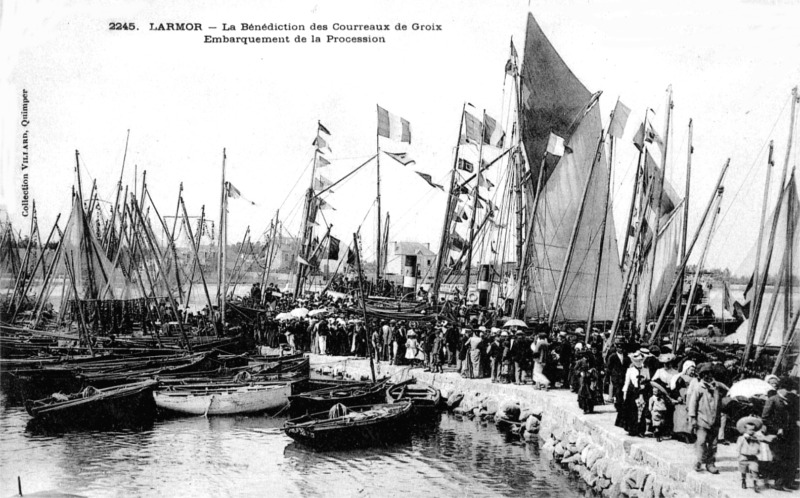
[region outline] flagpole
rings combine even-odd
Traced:
[[[376,245],[376,288],[379,284],[379,281],[381,277],[381,224],[381,202],[380,179],[380,135],[378,132],[378,128],[376,126],[376,141],[377,179],[377,196],[376,200],[377,204],[376,225],[377,229],[376,238],[377,247]]]

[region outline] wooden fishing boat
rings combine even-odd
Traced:
[[[386,398],[388,403],[394,403],[404,401],[410,401],[412,404],[416,413],[426,413],[438,409],[442,401],[441,392],[429,384],[423,383],[413,378],[406,381],[390,386],[386,392]]]
[[[412,404],[406,400],[398,403],[346,407],[339,405],[329,410],[288,420],[283,429],[286,434],[297,442],[319,449],[346,448],[376,445],[384,445],[408,437],[408,424],[412,410]]]
[[[287,405],[293,386],[293,382],[264,382],[242,383],[211,382],[207,383],[176,385],[171,385],[162,390],[154,392],[153,396],[157,407],[165,411],[188,415],[203,415],[207,416],[222,415],[235,415],[257,413],[278,409]]]
[[[153,392],[158,385],[158,381],[148,380],[140,382],[104,389],[86,388],[82,391],[71,395],[57,394],[38,400],[29,400],[25,402],[26,409],[36,422],[51,427],[68,428],[75,427],[100,428],[136,425],[151,422],[155,414],[155,404],[153,400]]]
[[[360,406],[379,402],[384,399],[389,379],[373,383],[354,383],[350,385],[339,385],[305,393],[290,396],[290,411],[295,414],[320,412],[329,409],[340,402],[345,406]]]

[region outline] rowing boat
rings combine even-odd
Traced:
[[[413,378],[387,388],[386,395],[387,402],[392,403],[404,401],[410,401],[412,404],[416,413],[426,413],[438,409],[442,401],[441,392],[429,384],[424,383]]]
[[[81,427],[100,428],[137,425],[153,421],[155,413],[155,405],[153,401],[153,392],[158,385],[158,381],[148,380],[104,389],[96,389],[90,386],[78,393],[67,395],[58,393],[40,400],[27,400],[25,404],[27,412],[39,423],[47,426],[64,428]]]
[[[294,414],[309,413],[315,413],[330,409],[334,405],[340,403],[346,406],[360,406],[379,402],[383,400],[388,384],[388,379],[375,383],[354,383],[350,385],[340,385],[321,389],[296,395],[290,396],[290,409]]]
[[[286,406],[293,387],[293,382],[258,382],[246,383],[224,382],[208,382],[204,383],[177,385],[171,385],[153,394],[156,406],[162,410],[187,415],[203,415],[207,416],[224,415],[236,415],[258,413],[278,409]]]
[[[288,420],[284,426],[284,432],[295,441],[317,449],[331,449],[345,447],[349,448],[362,446],[383,445],[408,437],[408,424],[413,407],[409,401],[395,403],[349,407],[341,405],[334,406],[329,410]]]

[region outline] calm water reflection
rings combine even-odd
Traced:
[[[265,416],[228,418],[183,418],[160,421],[147,430],[114,432],[76,432],[59,435],[36,434],[25,428],[29,418],[22,407],[1,406],[0,414],[0,496],[13,496],[16,492],[16,477],[21,475],[24,493],[52,489],[91,496],[281,496],[529,496],[566,498],[579,495],[576,485],[560,471],[550,469],[547,462],[539,458],[537,446],[507,442],[494,426],[443,415],[439,424],[429,424],[414,431],[407,442],[385,448],[354,451],[314,452],[294,443],[279,430],[285,419]]]

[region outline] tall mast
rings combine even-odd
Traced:
[[[227,205],[228,189],[225,177],[226,171],[226,149],[223,147],[222,176],[220,212],[219,256],[219,261],[218,270],[219,274],[218,285],[218,304],[220,309],[221,323],[223,330],[225,326],[226,298],[226,257],[227,235]]]
[[[526,235],[523,255],[517,269],[516,288],[517,292],[514,301],[514,305],[512,314],[513,318],[521,318],[519,315],[523,292],[523,285],[524,273],[527,269],[530,247],[534,243],[533,239],[536,213],[542,186],[543,174],[546,167],[546,156],[547,152],[543,153],[538,176],[536,190],[533,203],[533,210],[528,217],[527,236]]]
[[[758,311],[760,304],[758,299],[760,283],[760,263],[765,221],[768,203],[770,181],[774,162],[773,158],[774,146],[773,141],[770,141],[769,148],[766,177],[764,188],[761,213],[758,236],[756,243],[756,256],[753,275],[753,284],[751,288],[753,293],[751,300],[751,309],[749,321],[748,333],[746,343],[748,346],[752,342],[751,337],[755,337],[756,324]],[[745,347],[745,356],[749,355],[749,346]],[[745,365],[746,359],[743,358],[742,365]],[[775,215],[777,218],[777,211]]]
[[[194,258],[193,261],[194,265],[199,265],[199,258],[198,251],[199,243],[198,243],[197,247],[194,243],[194,237],[192,231],[190,222],[185,205],[184,200],[180,196],[179,201],[180,206],[182,209],[183,219],[186,227],[187,233],[191,242],[190,245],[192,249]],[[204,292],[210,312],[212,311],[213,307],[202,267],[200,267],[200,274]],[[201,235],[199,232],[197,240],[199,241]],[[202,231],[202,225],[200,230]]]
[[[376,186],[377,190],[376,201],[377,205],[376,226],[376,279],[375,283],[376,287],[379,285],[379,281],[381,277],[381,225],[381,202],[380,179],[380,135],[376,127],[376,159],[377,163]]]
[[[609,133],[609,155],[607,176],[605,188],[605,195],[603,212],[604,214],[601,226],[598,255],[594,278],[590,309],[585,330],[585,340],[588,344],[593,324],[596,306],[597,295],[599,284],[603,258],[608,212],[611,183],[611,179],[613,164],[615,139],[613,135]],[[615,111],[612,111],[610,116],[609,123],[613,123]]]
[[[271,223],[269,240],[265,252],[265,267],[263,272],[261,282],[262,294],[261,305],[266,301],[266,296],[264,290],[268,283],[272,260],[272,254],[274,250],[280,209],[278,209],[274,219]]]
[[[314,142],[315,148],[312,165],[312,174],[310,180],[309,187],[306,193],[306,200],[304,204],[301,242],[298,254],[304,261],[308,262],[308,252],[310,248],[311,241],[310,232],[312,228],[309,223],[309,217],[316,211],[313,209],[314,197],[314,182],[319,154],[320,127],[321,123],[318,119],[318,124],[316,138]],[[305,270],[305,265],[296,258],[297,268],[294,295],[295,299],[299,297]]]
[[[357,265],[358,277],[358,284],[359,286],[364,323],[364,328],[367,335],[366,339],[367,345],[367,349],[369,360],[373,384],[376,380],[374,365],[374,358],[371,349],[371,339],[368,327],[368,317],[366,307],[366,299],[363,282],[363,277],[358,239],[358,234],[354,232],[353,239],[354,247]]]
[[[472,215],[470,221],[470,234],[467,257],[463,296],[464,294],[465,298],[468,294],[473,253],[473,247],[475,240],[475,220],[477,216],[477,211],[480,193],[479,188],[481,181],[483,138],[486,118],[486,114],[484,109],[481,123],[481,127],[479,137],[479,151],[477,164],[476,181],[473,192],[474,196],[472,210]]]
[[[716,200],[720,199],[724,189],[722,185],[725,175],[730,164],[730,158],[728,158],[720,174],[713,194],[702,216],[700,223],[696,229],[691,242],[687,245],[686,253],[678,268],[683,271],[699,237],[701,229],[705,224],[709,214]],[[657,321],[656,326],[651,335],[649,342],[654,343],[668,310],[668,306],[663,306]],[[666,295],[672,295],[678,286],[679,282],[677,276],[673,280],[672,285]]]
[[[796,104],[798,100],[798,90],[796,86],[792,90],[790,120],[789,132],[785,157],[782,173],[781,180],[779,184],[780,194],[776,207],[765,258],[766,262],[763,272],[762,278],[758,281],[759,285],[754,286],[755,294],[750,319],[750,325],[742,366],[744,366],[749,358],[755,334],[755,331],[760,315],[762,300],[768,278],[767,272],[768,272],[774,248],[775,232],[777,225],[778,216],[785,191],[785,186],[793,140],[796,109]],[[764,213],[762,210],[762,226],[759,228],[763,228],[763,219]],[[766,197],[763,209],[766,210]],[[790,304],[786,302],[786,308]],[[789,224],[787,218],[787,229]],[[758,258],[756,264],[759,264]],[[786,296],[791,295],[788,292]],[[754,284],[756,280],[754,276]],[[789,211],[787,208],[787,215]],[[761,242],[759,239],[759,246]]]
[[[390,214],[387,210],[385,221],[383,236],[382,267],[382,273],[385,274],[387,264],[388,256],[389,229],[390,225]]]
[[[586,199],[596,164],[600,159],[605,137],[604,131],[601,130],[600,137],[598,141],[596,152],[592,159],[592,163],[588,172],[578,212],[575,219],[566,256],[565,256],[555,295],[552,303],[548,320],[548,325],[551,330],[555,320],[556,313],[566,280],[566,274],[571,262],[578,233],[586,202]]]
[[[688,125],[688,134],[687,159],[683,213],[683,221],[680,250],[680,258],[683,259],[686,249],[686,242],[688,227],[688,220],[690,193],[691,167],[693,148],[693,123],[691,118]],[[679,272],[679,285],[675,294],[674,338],[678,336],[679,330],[685,327],[686,320],[680,321],[682,302],[682,298],[685,276],[685,271]],[[691,301],[687,301],[687,309],[690,309]],[[675,346],[677,340],[673,339],[673,349]],[[712,219],[712,231],[715,222]]]
[[[661,210],[664,194],[664,185],[666,178],[666,172],[667,166],[666,162],[668,149],[670,121],[673,104],[672,99],[672,87],[670,86],[667,92],[667,100],[664,130],[664,135],[661,158],[661,174],[658,180],[659,184],[659,190],[658,201],[655,206],[655,213],[656,221],[650,251],[650,274],[648,280],[646,306],[644,312],[646,316],[649,311],[653,284],[655,274],[655,267],[661,221]],[[647,315],[642,322],[641,333],[643,337],[646,328],[647,322]],[[669,303],[669,296],[663,306],[667,307]],[[645,139],[647,135],[647,130],[645,127],[644,132]]]
[[[786,338],[789,333],[788,325],[793,312],[792,308],[793,276],[793,253],[794,247],[786,251],[785,278],[786,283],[784,291],[784,333],[783,337]],[[790,122],[790,126],[782,178],[781,189],[784,185],[791,151],[794,139],[793,135],[796,116],[796,105],[800,99],[797,85],[792,89],[792,96]],[[790,245],[794,238],[794,232],[795,228],[793,223],[794,217],[794,188],[789,193],[789,198],[787,206],[787,244]]]
[[[680,331],[685,329],[688,318],[691,308],[688,304],[692,303],[695,293],[695,289],[698,283],[700,275],[703,269],[708,250],[709,249],[716,225],[716,221],[720,211],[720,206],[723,192],[719,193],[719,201],[712,217],[706,239],[704,247],[697,265],[690,289],[688,303],[681,322],[679,326],[675,328],[672,344],[673,350],[677,347],[678,339]],[[685,268],[681,268],[679,280],[681,284],[678,287],[679,291],[683,284],[683,275],[685,272]]]
[[[432,292],[432,298],[434,302],[434,306],[438,306],[438,296],[441,283],[442,264],[448,256],[447,246],[449,238],[450,219],[453,208],[454,189],[456,184],[457,170],[459,156],[460,142],[463,129],[466,102],[462,106],[462,110],[452,169],[445,214],[441,236],[436,266],[436,270]]]

